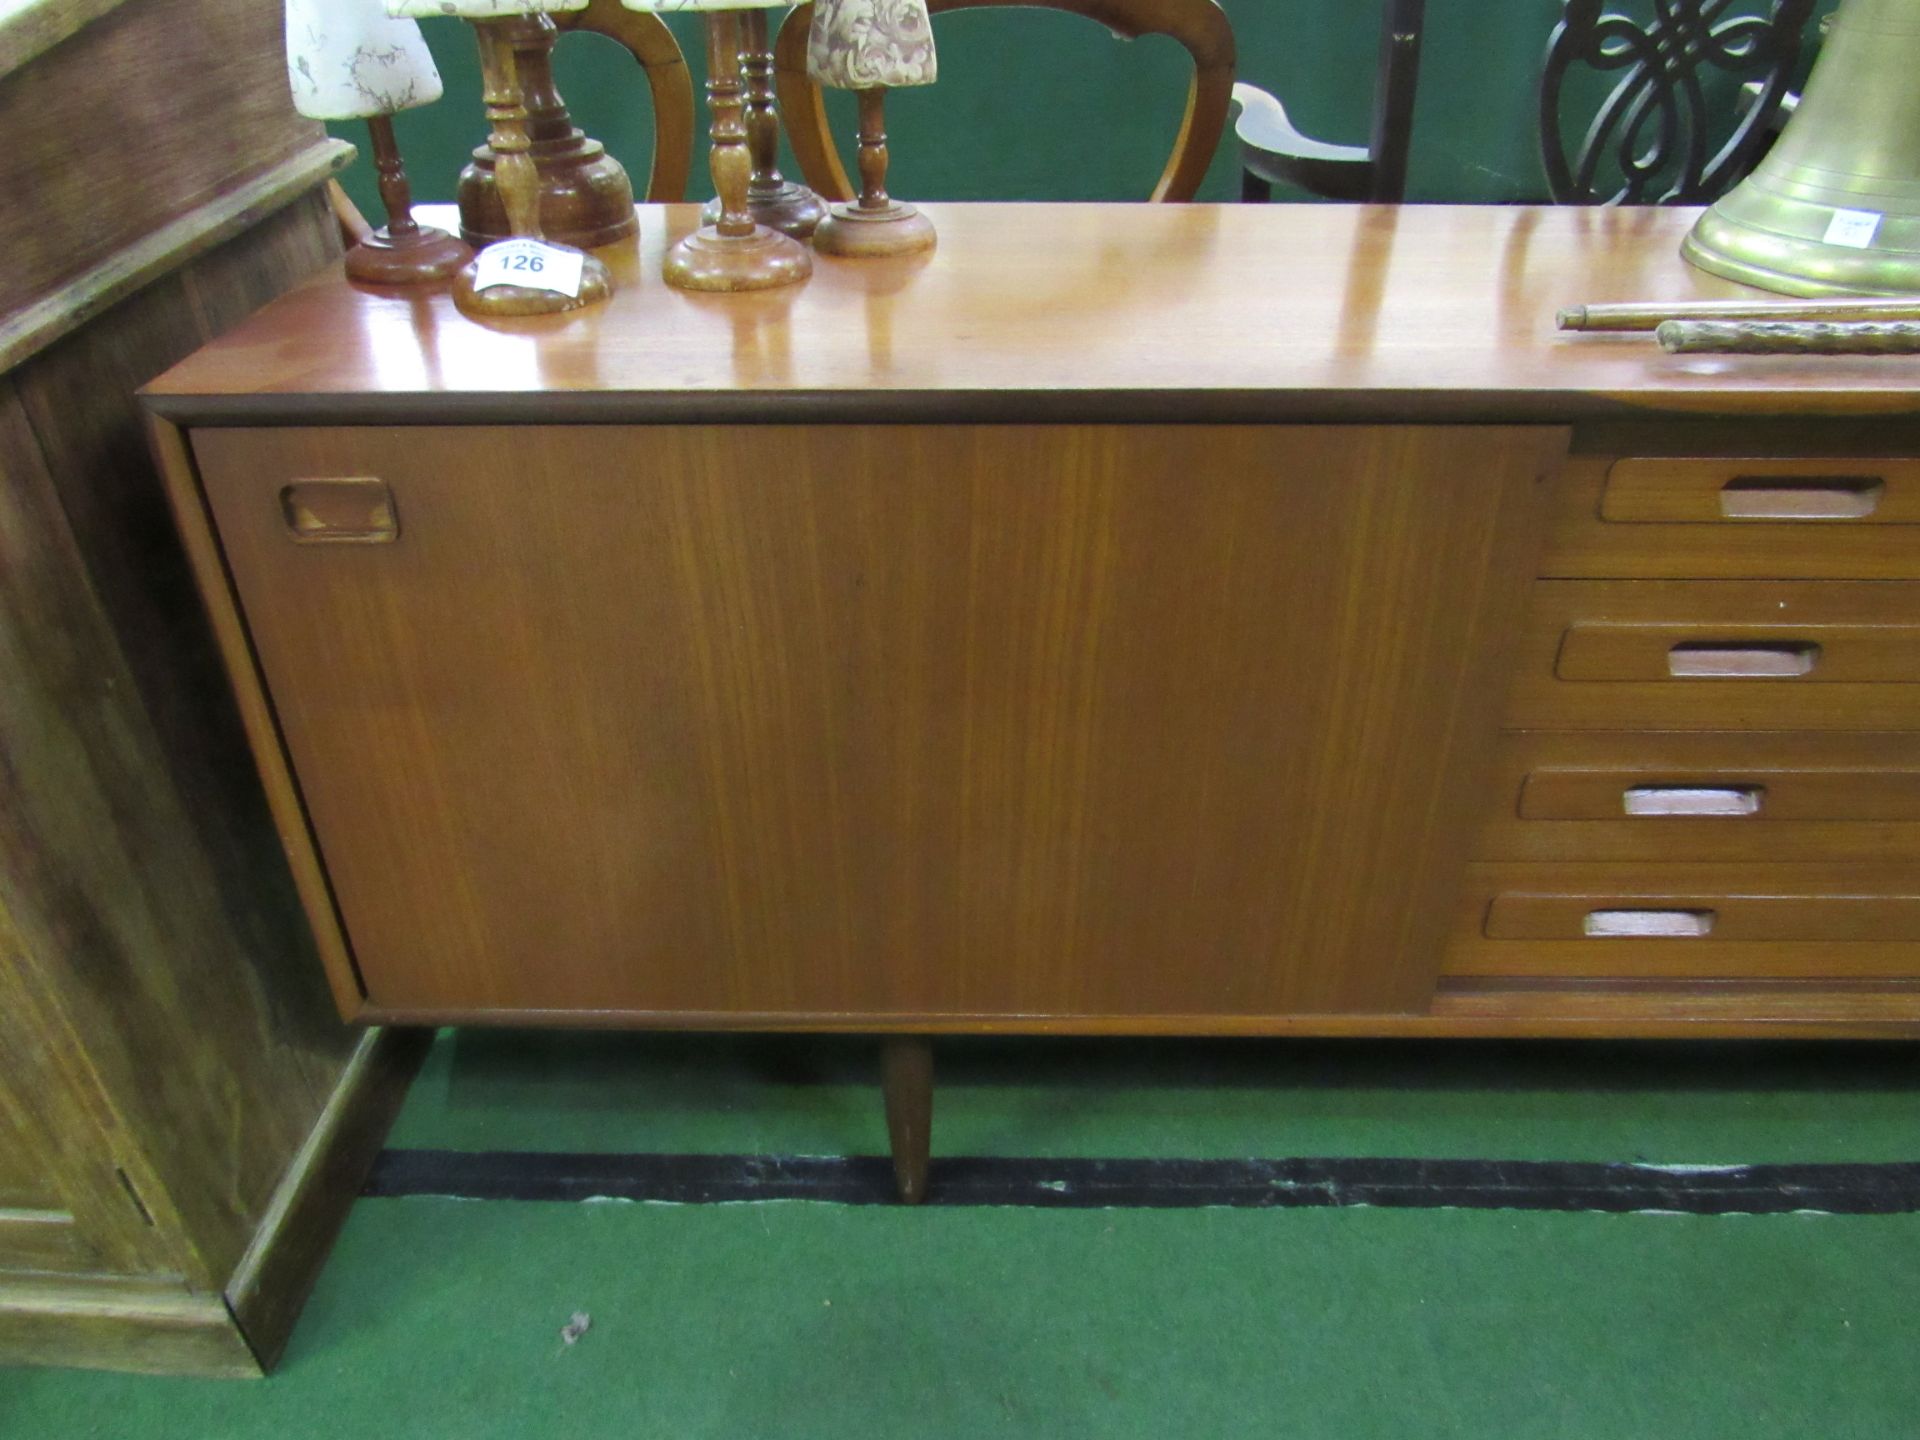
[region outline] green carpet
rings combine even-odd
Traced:
[[[925,1211],[788,1203],[705,1206],[494,1203],[366,1200],[356,1208],[278,1374],[264,1383],[163,1380],[61,1371],[0,1370],[0,1438],[152,1440],[285,1436],[753,1440],[979,1437],[1622,1437],[1907,1437],[1920,1410],[1913,1295],[1920,1276],[1920,1218],[1614,1216],[1467,1211]],[[1911,1050],[1877,1046],[1426,1044],[988,1040],[940,1045],[935,1154],[1167,1156],[1405,1155],[1710,1162],[1920,1159]],[[872,1044],[851,1041],[461,1032],[441,1037],[391,1139],[396,1147],[873,1154],[883,1146]],[[594,1323],[572,1348],[558,1334],[575,1310]]]
[[[1920,1403],[1912,1297],[1920,1276],[1920,1219],[1624,1217],[1404,1211],[1176,1212],[896,1211],[793,1204],[698,1207],[496,1204],[409,1200],[358,1206],[280,1373],[267,1383],[155,1380],[26,1371],[0,1373],[0,1431],[13,1440],[84,1437],[579,1437],[977,1440],[981,1437],[1396,1437],[1889,1437],[1910,1435]],[[557,1333],[576,1309],[592,1315],[592,1329],[571,1349]]]

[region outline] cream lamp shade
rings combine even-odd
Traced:
[[[863,90],[931,85],[937,80],[937,58],[926,0],[816,0],[809,33],[808,74],[819,84],[840,89]]]
[[[366,119],[428,104],[442,96],[442,82],[418,28],[411,20],[390,18],[381,0],[284,0],[285,35],[289,83],[296,110],[306,117],[324,120]]]

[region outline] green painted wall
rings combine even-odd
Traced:
[[[943,76],[935,88],[897,93],[889,103],[895,193],[923,199],[1144,199],[1165,160],[1184,102],[1185,55],[1169,41],[1120,42],[1086,20],[1050,12],[1018,11],[951,14],[937,22]],[[1431,0],[1411,167],[1410,198],[1429,201],[1502,202],[1546,199],[1537,150],[1535,85],[1548,34],[1562,8],[1561,0]],[[1330,141],[1365,142],[1380,11],[1372,0],[1223,0],[1238,37],[1241,77],[1281,95],[1299,126]],[[448,19],[423,25],[448,89],[439,104],[402,115],[395,123],[419,200],[450,200],[459,167],[485,133],[473,37],[464,25]],[[567,37],[558,49],[558,84],[582,127],[607,143],[643,187],[651,139],[646,86],[626,52],[599,36]],[[1213,165],[1201,198],[1228,201],[1239,193],[1231,136]],[[357,163],[343,179],[359,205],[378,216],[370,166]],[[673,25],[698,73],[704,66],[698,23],[676,16]],[[852,134],[851,97],[837,94],[839,133]],[[1615,0],[1615,8],[1644,13],[1650,0]],[[364,143],[360,126],[333,126],[344,139]],[[711,194],[697,161],[694,199]]]

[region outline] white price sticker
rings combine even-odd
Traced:
[[[1837,208],[1825,234],[1825,243],[1859,249],[1867,248],[1872,245],[1883,217],[1881,213]]]
[[[584,258],[580,251],[552,246],[532,238],[514,238],[489,245],[479,254],[473,288],[477,291],[500,285],[512,285],[549,291],[570,297],[577,297],[580,290]]]

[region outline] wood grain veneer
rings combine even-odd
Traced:
[[[390,1014],[455,1008],[977,1014],[1420,1009],[1461,860],[1439,838],[1464,824],[1497,703],[1497,637],[1511,629],[1562,432],[1457,428],[652,428],[197,431],[194,456],[370,1004]],[[400,539],[381,545],[301,545],[290,538],[279,494],[296,479],[378,475],[391,489]],[[1303,552],[1289,538],[1305,527],[1324,542]]]
[[[1238,420],[1568,420],[1618,414],[1888,415],[1920,413],[1920,357],[1713,358],[1667,356],[1640,337],[1558,335],[1553,312],[1570,297],[1668,299],[1731,296],[1740,288],[1702,275],[1673,258],[1693,214],[1674,210],[1478,207],[926,205],[942,243],[927,260],[820,261],[807,285],[716,302],[659,284],[662,251],[698,224],[697,207],[643,207],[640,239],[604,248],[618,293],[588,313],[487,330],[460,319],[445,296],[380,297],[324,275],[259,313],[226,343],[191,358],[149,391],[154,408],[193,422],[676,420]]]

